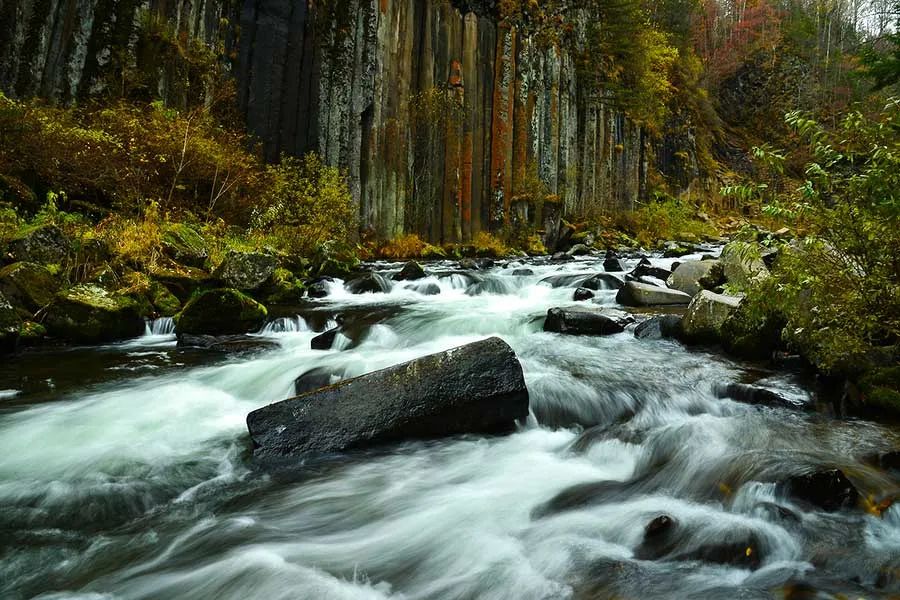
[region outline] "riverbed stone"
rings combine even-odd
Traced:
[[[11,303],[22,307],[33,313],[49,305],[53,300],[56,293],[59,289],[59,285],[50,270],[39,264],[27,262],[17,262],[0,269],[0,289]]]
[[[257,290],[271,280],[278,266],[278,259],[271,255],[259,252],[242,252],[230,251],[213,274],[214,278],[224,284],[225,287],[232,288],[243,291],[252,291]]]
[[[656,315],[637,325],[634,331],[634,336],[638,339],[646,339],[651,340],[666,339],[678,337],[681,329],[681,323],[684,317],[677,315]]]
[[[573,300],[578,302],[585,301],[593,299],[595,295],[593,291],[584,287],[580,287],[575,290],[573,297]]]
[[[604,290],[616,290],[620,289],[624,286],[625,282],[618,277],[609,273],[600,273],[590,277],[583,282],[580,287],[595,291]]]
[[[705,287],[700,283],[714,270],[718,267],[721,268],[721,264],[717,261],[685,261],[680,264],[673,271],[666,281],[668,287],[678,290],[693,296],[699,293]]]
[[[802,403],[793,401],[770,389],[752,385],[737,383],[716,385],[715,392],[717,397],[730,399],[741,403],[778,408],[786,408],[792,410],[804,410],[810,408]]]
[[[176,334],[211,335],[234,335],[258,331],[266,321],[267,309],[255,300],[235,289],[221,288],[202,292],[190,300],[176,317]]]
[[[422,266],[417,261],[409,261],[404,266],[399,273],[398,273],[392,278],[396,281],[413,281],[425,278],[427,274]]]
[[[780,483],[776,489],[790,498],[803,504],[829,512],[833,512],[850,509],[856,507],[860,498],[859,492],[840,469],[827,469],[819,471],[793,476]]]
[[[521,367],[512,349],[500,338],[491,338],[344,381],[299,397],[273,404],[249,413],[247,423],[256,457],[260,459],[280,459],[303,456],[312,453],[330,453],[413,439],[428,439],[461,434],[493,434],[511,431],[517,421],[528,416],[528,394]]]
[[[73,250],[71,240],[55,225],[44,225],[30,228],[11,241],[8,246],[9,253],[15,261],[19,261],[46,264],[61,264]]]
[[[685,341],[695,343],[714,343],[720,341],[722,326],[731,314],[738,309],[742,300],[741,297],[716,294],[707,290],[703,290],[694,297],[689,306],[682,323],[682,336]]]
[[[48,332],[53,336],[80,343],[99,343],[140,336],[145,328],[144,316],[141,304],[128,296],[118,295],[94,284],[80,284],[59,292],[48,309],[45,322]]]
[[[634,322],[634,317],[623,312],[611,310],[574,308],[573,309],[553,308],[548,311],[544,326],[544,331],[572,335],[610,335],[623,332],[628,325]]]
[[[617,257],[613,256],[609,256],[604,260],[603,267],[606,272],[624,272],[625,268],[624,263]]]
[[[687,305],[691,300],[691,296],[682,292],[635,281],[627,281],[615,298],[618,303],[627,306],[652,306],[675,305]]]

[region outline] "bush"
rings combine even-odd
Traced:
[[[661,196],[630,213],[624,213],[618,216],[617,225],[626,231],[640,244],[646,246],[655,246],[659,241],[688,239],[695,241],[704,236],[714,234],[715,230],[711,225],[697,218],[697,210],[681,200],[667,196]]]

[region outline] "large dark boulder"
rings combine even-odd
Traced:
[[[634,336],[638,339],[649,339],[653,340],[675,338],[680,334],[682,317],[677,315],[658,315],[652,317],[641,323],[634,329]]]
[[[467,433],[496,433],[509,431],[518,420],[528,416],[528,395],[521,367],[512,349],[500,338],[492,338],[429,356],[335,384],[296,398],[276,403],[252,412],[246,418],[256,457],[274,459],[316,453],[336,452],[410,439],[427,439]]]
[[[612,256],[608,256],[604,261],[603,266],[605,271],[610,272],[624,272],[625,268],[624,264],[618,257]]]
[[[176,334],[210,335],[216,336],[249,333],[257,331],[265,324],[267,316],[267,308],[235,289],[215,289],[202,292],[187,303],[182,311],[176,317]]]
[[[573,297],[573,300],[578,302],[585,301],[593,299],[595,295],[593,291],[582,287],[580,287],[575,290]]]
[[[629,273],[627,278],[631,280],[638,280],[645,277],[651,277],[665,282],[672,273],[670,270],[660,267],[653,266],[649,261],[642,259],[638,266]]]
[[[628,325],[634,322],[634,318],[630,315],[617,311],[597,309],[593,310],[585,309],[571,309],[553,308],[548,311],[544,326],[544,331],[572,335],[610,335],[623,332]]]
[[[230,251],[213,274],[214,278],[219,281],[226,287],[244,291],[255,291],[271,280],[278,266],[278,259],[268,254],[255,252],[240,252]]]
[[[341,332],[341,327],[337,326],[316,336],[311,339],[311,349],[316,350],[329,350],[332,348],[337,337]]]
[[[6,296],[9,301],[34,313],[50,304],[59,289],[59,285],[50,270],[42,265],[26,262],[16,262],[0,270],[0,289]]]
[[[427,275],[422,266],[417,261],[408,261],[398,274],[394,275],[393,279],[397,281],[412,281],[421,279],[426,277]]]
[[[65,260],[72,250],[72,244],[68,237],[55,225],[45,225],[39,227],[31,228],[9,243],[9,252],[15,261],[20,261],[47,264],[59,264]]]
[[[830,512],[854,508],[858,502],[861,495],[840,469],[832,469],[806,474],[793,476],[778,485],[778,491],[796,501]]]
[[[142,334],[145,328],[144,316],[141,305],[132,298],[112,293],[96,285],[81,284],[59,292],[47,312],[44,324],[51,335],[79,343],[94,343],[136,337]]]
[[[686,305],[691,301],[691,297],[685,293],[644,283],[629,281],[619,291],[616,297],[617,303],[627,306],[650,306],[673,305]]]

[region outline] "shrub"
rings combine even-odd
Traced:
[[[630,213],[623,213],[617,217],[617,225],[626,231],[641,245],[652,246],[662,240],[685,239],[694,240],[716,232],[710,224],[697,218],[697,210],[681,200],[667,196],[661,196],[645,204],[640,208]]]

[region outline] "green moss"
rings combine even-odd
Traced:
[[[72,287],[59,293],[48,311],[46,322],[47,329],[52,335],[76,342],[94,343],[138,336],[143,332],[144,323],[141,305],[132,298],[115,294],[95,285],[84,284]]]
[[[191,299],[176,317],[176,329],[177,333],[221,335],[248,333],[256,331],[264,324],[268,314],[265,306],[235,289],[222,288],[201,292]]]
[[[181,303],[175,295],[171,293],[165,285],[154,281],[150,286],[149,294],[150,300],[160,315],[169,317],[173,316],[181,310]]]
[[[168,224],[161,235],[161,244],[165,253],[178,263],[194,267],[202,267],[209,257],[209,250],[205,240],[195,229],[186,224],[180,223]]]
[[[869,408],[887,413],[896,418],[900,417],[900,366],[873,369],[860,380],[859,386],[864,398],[864,402]]]
[[[50,303],[59,287],[52,272],[47,268],[39,264],[24,262],[17,262],[0,270],[0,287],[11,302],[24,307],[33,312],[41,309]]]

